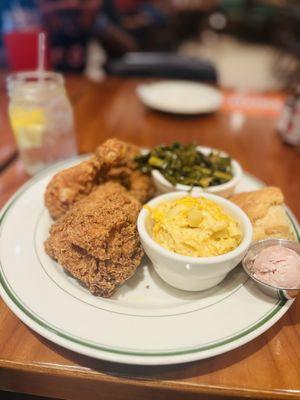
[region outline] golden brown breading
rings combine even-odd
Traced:
[[[253,241],[263,240],[262,239],[275,237],[293,240],[295,239],[295,235],[283,206],[284,202],[284,197],[282,191],[276,187],[266,187],[256,191],[240,193],[233,196],[229,199],[232,201],[245,211],[252,223],[253,227]]]
[[[81,163],[56,174],[51,180],[46,189],[45,196],[45,204],[49,211],[53,219],[57,219],[72,207],[72,205],[83,197],[89,194],[96,183],[99,166],[98,160],[94,156],[89,159]]]
[[[147,202],[148,200],[154,196],[155,192],[155,188],[152,182],[148,176],[144,174],[137,170],[132,172],[130,179],[129,193],[133,196],[143,204]]]
[[[119,286],[132,276],[141,261],[143,253],[136,226],[137,217],[141,207],[139,201],[129,195],[120,184],[113,182],[108,182],[94,189],[91,194],[79,201],[51,227],[49,238],[45,241],[45,248],[48,255],[55,259],[75,277],[88,287],[93,294],[109,298]]]
[[[56,219],[60,217],[68,210],[79,200],[90,193],[97,185],[109,180],[115,180],[121,183],[126,189],[131,190],[133,195],[143,202],[147,201],[153,193],[153,185],[151,179],[147,176],[143,175],[136,170],[137,167],[133,159],[139,153],[139,149],[135,146],[115,139],[109,139],[105,143],[98,147],[94,155],[87,160],[73,167],[64,170],[55,175],[47,186],[45,196],[45,203],[52,217]]]
[[[134,157],[140,154],[139,148],[133,144],[127,143],[117,139],[109,139],[98,147],[95,152],[95,156],[106,166],[110,168],[113,167],[123,166],[127,166],[131,169],[135,169]]]

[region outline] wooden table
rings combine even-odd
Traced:
[[[40,395],[71,400],[94,399],[106,400],[163,399],[181,400],[202,399],[228,398],[232,396],[258,398],[300,398],[300,299],[298,299],[283,318],[263,335],[238,349],[213,358],[184,365],[149,367],[127,366],[96,360],[76,354],[51,343],[29,329],[12,314],[4,303],[0,301],[0,389]],[[83,78],[69,79],[69,84],[71,99],[75,109],[79,148],[81,152],[91,151],[106,138],[114,136],[145,146],[176,140],[187,142],[196,141],[201,144],[225,149],[240,161],[244,169],[269,184],[281,186],[285,194],[286,202],[300,220],[300,189],[299,185],[300,157],[296,149],[283,145],[274,130],[275,120],[267,116],[247,116],[237,124],[236,116],[221,111],[215,115],[184,117],[165,115],[146,109],[136,97],[135,90],[138,80],[110,78],[100,84],[92,83]],[[27,179],[20,161],[16,160],[0,174],[0,205]]]

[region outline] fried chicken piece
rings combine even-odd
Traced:
[[[91,157],[91,158],[81,163],[56,174],[47,186],[45,194],[45,204],[54,220],[58,218],[71,208],[72,205],[83,197],[89,194],[95,185],[96,180],[99,168],[100,168],[99,163],[96,157]]]
[[[78,201],[89,194],[96,186],[109,180],[114,180],[119,182],[135,196],[140,202],[146,202],[152,195],[154,191],[151,179],[137,171],[137,167],[134,161],[134,157],[140,153],[138,147],[115,139],[110,139],[97,148],[94,154],[87,160],[73,167],[64,170],[56,174],[47,186],[45,196],[45,203],[53,219],[57,219],[63,215]]]
[[[144,174],[137,170],[132,172],[130,179],[130,194],[140,201],[142,204],[146,203],[149,199],[153,197],[155,193],[155,188],[150,177]]]
[[[143,253],[136,226],[136,222],[141,206],[138,200],[128,194],[125,188],[116,182],[108,182],[94,189],[92,193],[77,202],[68,212],[52,225],[49,238],[45,241],[45,249],[48,255],[57,261],[76,278],[80,280],[93,294],[105,297],[110,297],[120,285],[132,276],[140,263]]]

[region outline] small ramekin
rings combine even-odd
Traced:
[[[159,170],[155,169],[152,172],[152,177],[155,185],[159,193],[165,193],[177,191],[181,191],[189,192],[197,194],[202,193],[206,193],[215,194],[224,197],[228,197],[232,195],[237,185],[240,181],[243,172],[241,166],[236,160],[232,159],[233,178],[229,181],[223,184],[212,186],[205,188],[197,187],[193,187],[186,185],[178,184],[174,186],[163,176]],[[219,151],[216,149],[202,146],[198,146],[197,149],[205,154],[208,154],[212,151]],[[221,155],[227,155],[227,153],[221,151]]]
[[[300,243],[293,241],[282,239],[275,238],[273,239],[267,239],[258,241],[252,244],[249,249],[242,261],[243,268],[248,275],[264,293],[274,298],[277,298],[281,300],[289,300],[294,298],[298,296],[300,292],[300,288],[293,289],[276,286],[263,282],[254,276],[251,266],[253,262],[255,257],[264,249],[271,246],[278,245],[286,247],[291,249],[295,251],[300,255]]]
[[[220,283],[230,271],[234,269],[241,261],[251,243],[252,237],[252,225],[246,214],[237,206],[233,203],[219,196],[204,193],[202,194],[192,194],[193,197],[204,197],[217,203],[229,214],[240,222],[243,234],[243,239],[239,246],[232,251],[223,255],[208,257],[191,257],[178,254],[168,250],[163,247],[154,240],[151,235],[151,218],[148,211],[144,208],[141,211],[138,218],[137,225],[142,244],[146,253],[152,262],[155,270],[162,279],[172,286],[182,290],[197,291],[208,289]],[[149,202],[148,205],[153,207],[164,201],[172,200],[186,196],[187,192],[174,192],[158,196]]]

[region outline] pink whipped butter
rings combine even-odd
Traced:
[[[252,267],[253,275],[258,279],[268,284],[283,288],[296,289],[300,288],[300,256],[293,250],[283,246],[275,245],[276,246],[271,246],[261,251],[256,257]]]

